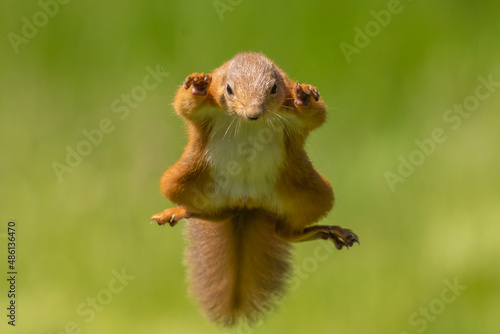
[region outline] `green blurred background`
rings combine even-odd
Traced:
[[[402,1],[389,24],[371,32],[370,43],[347,61],[339,46],[342,42],[354,45],[355,26],[363,30],[374,18],[371,12],[388,8],[388,1],[347,2],[343,1],[165,1],[73,1],[59,5],[58,12],[15,52],[7,33],[22,35],[23,16],[32,22],[42,5],[35,1],[2,0],[0,10],[1,51],[0,56],[0,181],[0,240],[2,333],[79,333],[72,326],[84,333],[279,333],[498,333],[500,305],[500,154],[500,89],[491,93],[455,131],[443,118],[447,110],[475,93],[479,76],[500,82],[499,1]],[[257,327],[224,331],[206,322],[188,295],[182,258],[183,248],[182,223],[171,229],[149,224],[149,216],[172,205],[159,193],[159,179],[164,170],[178,159],[186,142],[185,128],[170,105],[176,89],[189,72],[212,70],[239,51],[262,51],[293,78],[316,85],[329,107],[329,121],[311,136],[307,149],[316,167],[332,184],[337,195],[336,207],[323,222],[351,228],[360,236],[361,246],[328,255],[318,249],[319,242],[295,245],[295,263],[299,277],[278,310]],[[17,221],[18,245],[18,315],[16,328],[7,327],[6,244],[7,221]],[[54,161],[65,163],[67,146],[74,148],[85,138],[81,131],[96,129],[103,118],[109,118],[115,127],[60,183],[52,167]],[[407,159],[418,148],[414,141],[429,138],[435,128],[442,128],[446,137],[414,172],[392,191],[384,175],[388,171],[396,173],[402,156]],[[111,103],[141,84],[149,68],[160,65],[169,75],[123,119],[111,110]],[[109,293],[109,284],[115,284],[113,271],[122,272],[133,277],[119,293]],[[446,280],[466,286],[452,302],[444,303],[442,294],[448,298]],[[91,319],[87,303],[96,296],[107,302]]]

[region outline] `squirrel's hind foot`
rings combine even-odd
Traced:
[[[340,250],[344,247],[348,248],[353,246],[355,242],[356,243],[360,244],[358,236],[349,229],[345,229],[339,226],[321,225],[316,225],[305,228],[302,232],[289,234],[287,233],[280,233],[281,237],[290,242],[298,242],[314,240],[321,239],[328,240],[332,240],[338,250]]]
[[[353,246],[355,242],[356,243],[360,244],[358,236],[349,229],[345,229],[338,226],[329,226],[330,230],[328,234],[326,239],[331,239],[334,243],[338,251],[344,247],[348,248]]]
[[[151,222],[155,221],[156,222],[160,225],[165,225],[163,224],[169,223],[172,227],[176,225],[179,220],[184,218],[188,218],[187,210],[181,207],[173,207],[175,208],[170,208],[163,211],[164,212],[158,213],[156,214],[151,217]]]

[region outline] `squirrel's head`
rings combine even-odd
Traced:
[[[230,60],[227,66],[226,75],[223,80],[223,98],[227,106],[228,111],[250,120],[256,120],[273,110],[278,109],[283,103],[286,96],[286,87],[282,77],[272,61],[260,53],[249,52],[237,54],[234,58]]]

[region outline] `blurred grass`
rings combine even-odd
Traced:
[[[354,29],[371,21],[370,11],[387,8],[387,1],[370,1],[354,4],[339,1],[283,2],[243,1],[220,19],[211,1],[170,2],[148,1],[69,2],[16,54],[5,36],[0,51],[0,166],[2,227],[10,218],[18,222],[19,305],[18,326],[13,330],[2,321],[2,333],[59,333],[70,320],[79,323],[83,333],[214,333],[224,332],[207,323],[187,296],[182,263],[182,228],[161,228],[148,224],[148,217],[170,205],[159,193],[158,180],[165,168],[177,160],[187,140],[182,123],[169,106],[177,86],[192,71],[209,71],[242,50],[263,51],[295,79],[316,85],[329,107],[329,122],[311,136],[307,150],[318,169],[333,183],[338,205],[323,222],[352,228],[360,237],[362,246],[328,256],[285,300],[278,311],[253,333],[333,333],[417,333],[418,327],[409,324],[409,316],[440,296],[446,278],[468,286],[466,290],[426,327],[425,333],[497,333],[500,307],[500,270],[494,264],[500,255],[499,92],[494,93],[454,132],[442,119],[444,111],[474,92],[480,75],[500,80],[498,3],[494,1],[402,1],[403,10],[348,64],[338,46],[342,42],[353,43]],[[436,126],[445,129],[448,139],[393,193],[383,177],[387,170],[396,172],[399,154],[407,157],[416,147],[413,140],[427,138]],[[74,148],[84,138],[80,131],[93,129],[107,116],[117,127],[60,183],[51,167],[53,161],[64,162],[67,144]],[[141,83],[147,66],[161,65],[170,75],[122,121],[110,108],[111,102]],[[113,271],[123,268],[136,278],[87,324],[76,312],[78,305],[107,287]],[[9,32],[20,34],[23,16],[30,17],[40,9],[38,2],[3,0],[0,5],[0,27],[3,37]],[[299,267],[314,255],[317,243],[295,245],[295,264]],[[6,305],[5,282],[1,280],[2,305]]]

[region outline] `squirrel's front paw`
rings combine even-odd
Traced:
[[[177,207],[173,208],[167,209],[160,213],[156,214],[151,217],[151,222],[156,221],[159,225],[163,225],[167,223],[171,226],[175,226],[180,219],[187,218],[187,213],[185,209],[181,207]]]
[[[318,101],[320,97],[320,95],[317,90],[316,87],[306,84],[301,84],[297,81],[294,88],[294,95],[295,97],[294,102],[296,106],[302,107],[306,107],[310,105],[310,101],[311,97],[316,101]]]
[[[183,86],[186,90],[192,87],[191,91],[193,95],[203,96],[207,95],[207,90],[212,80],[211,75],[202,73],[200,74],[195,72],[187,77],[184,82]]]

